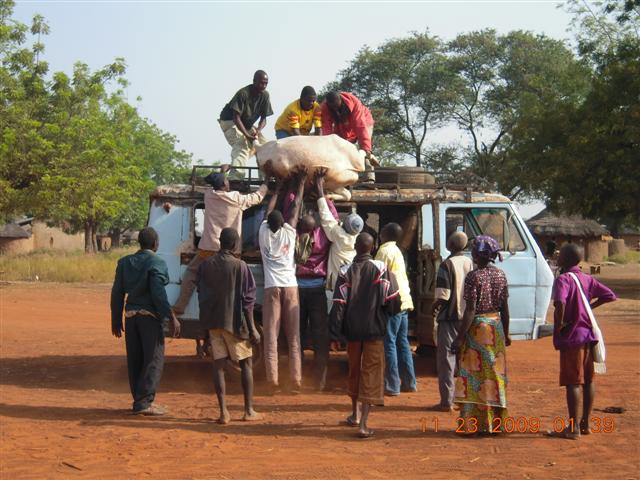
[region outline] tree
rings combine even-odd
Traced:
[[[12,21],[13,1],[1,1],[0,6],[0,210],[2,219],[6,220],[11,213],[21,209],[23,200],[19,192],[35,180],[34,166],[46,162],[53,146],[45,137],[49,112],[46,79],[48,64],[39,58],[43,48],[40,36],[48,34],[49,28],[42,18],[36,15],[30,28],[21,23]],[[29,32],[37,37],[37,41],[30,47],[24,46]]]
[[[588,7],[576,8],[577,3],[572,3],[580,52],[593,68],[589,93],[581,104],[565,112],[559,120],[558,113],[552,112],[548,119],[548,129],[562,130],[563,136],[547,137],[547,142],[541,142],[541,150],[545,153],[539,157],[549,178],[545,191],[550,204],[557,209],[579,213],[606,223],[615,235],[624,224],[640,225],[640,197],[637,192],[640,181],[640,18],[637,1],[628,1],[623,4],[598,4],[599,11]]]
[[[425,156],[429,132],[441,126],[448,118],[452,97],[453,74],[448,67],[441,40],[426,33],[413,33],[407,38],[393,39],[374,49],[364,46],[346,69],[340,72],[336,81],[324,90],[344,90],[353,92],[372,110],[376,120],[375,129],[376,151],[389,162],[400,162],[411,157],[417,166],[425,166]]]
[[[456,80],[459,94],[452,115],[460,129],[468,133],[471,145],[465,149],[468,168],[479,178],[495,185],[498,190],[514,198],[524,193],[530,195],[538,193],[541,177],[538,169],[531,165],[524,166],[520,150],[527,149],[527,143],[536,140],[531,136],[530,125],[535,124],[545,115],[549,107],[561,104],[579,104],[587,92],[589,72],[561,42],[528,32],[515,31],[499,37],[493,29],[461,34],[448,44],[451,64],[456,73]]]
[[[184,178],[192,156],[176,149],[177,139],[140,116],[135,107],[128,104],[121,90],[127,85],[125,77],[126,66],[123,58],[93,72],[83,63],[77,62],[71,76],[57,71],[49,79],[47,63],[39,59],[45,50],[40,37],[48,32],[48,27],[41,16],[35,15],[30,32],[37,38],[31,49],[25,46],[28,28],[11,20],[12,2],[0,3],[0,51],[2,66],[0,70],[0,124],[3,133],[0,139],[1,207],[5,217],[18,213],[31,213],[55,222],[64,222],[85,233],[85,251],[97,251],[97,232],[110,230],[119,237],[118,232],[128,228],[141,228],[146,217],[148,192],[158,183],[169,182]]]

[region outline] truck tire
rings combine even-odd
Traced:
[[[376,171],[376,183],[390,184],[394,184],[398,183],[406,185],[428,185],[435,184],[435,177],[431,174],[427,172],[422,168],[418,167],[400,167],[392,169],[384,169],[381,171]]]

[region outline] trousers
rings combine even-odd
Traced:
[[[440,405],[449,407],[453,405],[454,401],[455,387],[455,381],[456,355],[451,352],[451,347],[458,333],[459,322],[447,321],[438,322],[437,339],[437,366],[440,398]]]
[[[412,391],[416,390],[416,379],[411,349],[408,338],[408,313],[404,311],[388,317],[387,330],[384,342],[385,358],[386,362],[385,377],[385,391],[392,393],[400,393],[401,388]]]
[[[314,352],[314,368],[317,381],[321,384],[325,383],[326,379],[329,354],[329,344],[328,321],[327,304],[325,290],[325,286],[314,288],[299,288],[300,328],[300,335],[303,340],[310,337]]]
[[[281,325],[284,329],[288,345],[290,379],[295,383],[300,383],[302,378],[301,369],[301,352],[298,291],[298,287],[272,287],[264,289],[263,312],[264,351],[266,375],[267,381],[273,384],[278,384],[278,338]]]
[[[125,324],[125,338],[128,373],[130,388],[133,398],[133,411],[140,411],[150,406],[155,399],[156,391],[162,375],[164,362],[164,336],[161,322],[153,316],[137,315],[126,319]]]

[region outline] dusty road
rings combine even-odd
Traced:
[[[640,266],[606,268],[601,278],[616,290],[621,301],[601,308],[598,314],[607,342],[609,374],[597,378],[596,408],[619,405],[627,409],[621,416],[596,411],[593,416],[614,418],[614,432],[593,434],[578,441],[556,440],[532,433],[514,433],[498,438],[457,438],[455,415],[428,413],[423,407],[437,402],[437,387],[431,360],[418,358],[419,392],[387,400],[387,406],[373,410],[370,425],[378,431],[375,438],[363,441],[354,437],[354,431],[337,423],[348,414],[348,401],[343,388],[344,358],[332,358],[332,391],[323,395],[308,390],[299,395],[262,396],[259,386],[256,407],[267,416],[262,423],[247,424],[237,420],[224,427],[211,422],[217,414],[208,362],[193,359],[191,341],[168,340],[166,367],[158,399],[172,414],[160,420],[128,416],[130,401],[125,366],[124,343],[109,336],[108,288],[42,284],[1,285],[0,452],[0,477],[4,479],[41,478],[213,478],[369,478],[508,478],[640,478]],[[553,428],[554,418],[565,416],[564,391],[557,385],[558,359],[548,338],[533,342],[515,342],[508,351],[509,386],[508,399],[511,417],[538,418],[544,430]],[[230,382],[232,416],[240,418],[242,399],[238,381]]]

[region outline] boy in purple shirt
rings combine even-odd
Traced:
[[[553,339],[554,347],[560,351],[560,385],[566,387],[566,396],[569,415],[569,425],[564,431],[557,433],[551,432],[552,436],[577,440],[581,434],[589,434],[589,419],[594,401],[595,389],[593,382],[594,369],[593,346],[597,341],[592,329],[589,315],[581,297],[580,291],[571,274],[575,274],[588,301],[593,309],[603,304],[616,300],[616,295],[608,288],[590,276],[581,272],[578,265],[582,259],[582,250],[576,244],[566,244],[561,248],[558,263],[562,273],[555,280],[553,289],[554,313],[554,332]],[[580,398],[580,385],[583,392],[583,403],[582,416],[578,425],[578,413]]]

